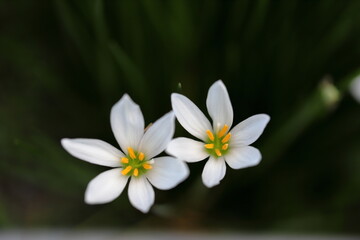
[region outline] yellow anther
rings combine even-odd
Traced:
[[[137,168],[135,168],[133,172],[133,174],[136,178],[138,176],[139,172]]]
[[[214,137],[213,133],[209,130],[206,130],[206,133],[211,141],[214,141]]]
[[[215,152],[218,157],[222,156],[222,155],[219,149],[215,149]]]
[[[144,160],[145,155],[143,154],[145,153],[140,152],[139,156],[138,154],[138,158],[140,161]]]
[[[228,129],[228,125],[225,124],[223,128],[218,132],[218,137],[220,138],[225,135]]]
[[[227,150],[229,145],[230,144],[225,144],[222,146],[222,150]]]
[[[228,142],[231,137],[231,133],[228,133],[222,140],[221,142],[224,143]]]
[[[128,147],[128,152],[130,156],[132,159],[136,159],[136,156],[134,150],[130,147]]]
[[[127,175],[132,169],[132,167],[130,166],[128,166],[123,170],[120,172],[124,175]]]
[[[129,159],[125,157],[122,157],[121,160],[121,162],[127,164],[125,163],[129,163]]]
[[[214,148],[214,144],[205,144],[205,146],[204,144],[205,148],[209,149],[213,149]]]
[[[146,170],[152,169],[152,165],[145,163],[142,165],[144,169],[148,169]]]

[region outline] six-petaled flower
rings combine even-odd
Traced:
[[[206,103],[209,114],[213,121],[212,126],[205,116],[193,102],[186,97],[177,93],[172,94],[171,99],[173,110],[180,124],[193,136],[202,141],[198,141],[182,137],[174,139],[170,142],[166,150],[169,154],[174,156],[187,162],[196,162],[209,158],[202,172],[202,179],[204,184],[208,187],[212,187],[218,184],[224,178],[226,171],[226,166],[225,161],[232,169],[238,169],[257,165],[261,159],[261,154],[259,150],[249,145],[256,141],[263,131],[270,119],[269,115],[263,114],[255,115],[243,121],[230,130],[233,122],[233,111],[230,99],[226,87],[220,79],[212,85],[209,90]]]
[[[144,119],[141,111],[138,105],[133,102],[129,96],[125,94],[113,107],[111,111],[111,126],[116,139],[120,146],[122,151],[103,141],[95,139],[62,139],[61,143],[66,150],[73,156],[91,163],[114,168],[106,171],[100,174],[89,182],[85,195],[85,202],[89,204],[100,204],[112,201],[120,195],[124,189],[130,177],[130,181],[128,191],[129,200],[133,206],[143,212],[148,212],[154,201],[154,192],[152,185],[159,189],[166,190],[174,187],[185,179],[189,173],[187,165],[182,161],[173,157],[166,156],[154,158],[159,154],[164,151],[174,134],[175,117],[173,112],[168,113],[158,120],[144,132]]]

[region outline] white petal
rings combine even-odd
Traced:
[[[189,169],[185,162],[175,158],[171,157],[160,157],[154,159],[153,169],[149,170],[146,176],[149,180],[152,185],[159,189],[163,190],[167,190],[173,188],[188,177],[189,173]]]
[[[219,184],[222,179],[224,178],[226,171],[226,166],[225,162],[223,158],[218,158],[216,159],[212,157],[211,156],[205,165],[205,166],[202,173],[202,178],[203,182],[206,186],[210,188],[214,186]]]
[[[112,130],[122,150],[127,154],[127,148],[130,147],[137,149],[139,143],[144,133],[144,119],[141,111],[139,106],[135,103],[132,100],[127,94],[124,94],[122,98],[113,106],[111,110],[111,114],[110,118]]]
[[[360,76],[358,76],[358,77],[354,79],[350,86],[350,91],[354,98],[360,103]]]
[[[132,177],[129,186],[128,191],[129,199],[132,205],[136,208],[144,213],[147,213],[152,205],[153,205],[155,197],[153,188],[145,177]]]
[[[88,204],[101,204],[113,201],[115,199],[120,195],[125,187],[127,182],[128,176],[123,176],[121,173],[121,168],[116,168],[104,172],[100,174],[90,181],[87,187],[85,194],[85,202]]]
[[[213,121],[213,127],[216,133],[226,124],[230,128],[233,122],[233,110],[231,102],[226,88],[224,84],[221,80],[217,80],[209,89],[206,103],[209,114]]]
[[[166,150],[167,153],[187,162],[197,162],[202,160],[208,157],[210,155],[206,151],[204,147],[204,143],[202,142],[193,140],[188,138],[181,137],[179,138],[173,139],[169,144]]]
[[[95,139],[82,139],[62,139],[61,142],[62,146],[73,156],[80,159],[94,164],[111,167],[117,167],[121,165],[120,162],[121,157],[125,157],[122,152],[111,145],[103,141]]]
[[[172,107],[177,118],[181,125],[191,134],[199,139],[206,140],[207,136],[205,131],[212,128],[210,122],[195,104],[185,96],[179,94],[173,93],[171,96]]]
[[[244,146],[249,145],[256,141],[260,136],[263,132],[270,119],[269,115],[263,114],[259,114],[250,117],[240,123],[234,127],[231,131],[232,137],[231,135],[231,140],[230,142],[231,146]]]
[[[261,154],[259,150],[251,146],[245,146],[243,147],[230,149],[226,155],[224,156],[225,160],[231,168],[235,169],[239,169],[258,165],[261,160]]]
[[[144,153],[146,158],[150,159],[157,155],[163,151],[164,151],[167,146],[171,140],[174,134],[175,128],[175,117],[173,112],[171,111],[159,119],[152,125],[150,127],[145,133],[140,143],[139,147],[139,151]]]

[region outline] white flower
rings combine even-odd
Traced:
[[[350,91],[354,98],[360,103],[360,76],[359,76],[353,80],[350,86]]]
[[[208,94],[206,103],[209,114],[213,121],[212,127],[210,122],[194,103],[185,96],[178,94],[172,94],[171,99],[173,110],[180,124],[192,135],[202,141],[198,141],[182,137],[173,139],[167,147],[166,152],[174,156],[187,162],[196,162],[209,158],[203,170],[202,177],[203,183],[208,187],[212,187],[218,184],[224,178],[226,171],[226,162],[231,168],[236,169],[244,168],[257,165],[261,159],[261,154],[259,150],[249,145],[256,141],[262,133],[270,118],[268,115],[264,114],[255,115],[245,120],[237,125],[230,131],[233,120],[233,111],[229,96],[226,88],[222,81],[219,80],[210,87]]]
[[[183,161],[168,156],[153,158],[164,150],[173,137],[175,125],[175,117],[172,111],[158,120],[144,132],[144,119],[141,111],[138,105],[137,106],[126,93],[111,109],[111,126],[116,139],[120,146],[122,151],[103,141],[95,139],[61,139],[62,146],[73,156],[91,163],[114,168],[100,174],[88,183],[85,195],[85,202],[89,204],[100,204],[112,201],[120,195],[125,187],[128,180],[130,178],[128,192],[129,200],[134,207],[145,213],[149,211],[154,202],[154,192],[152,185],[159,189],[166,190],[174,187],[181,182],[188,176],[189,172],[187,165]]]

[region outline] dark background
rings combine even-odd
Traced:
[[[223,229],[239,231],[359,233],[360,203],[360,105],[347,94],[348,84],[360,69],[360,1],[350,0],[296,1],[292,0],[272,1],[260,0],[256,1],[174,0],[165,1],[149,0],[120,1],[102,0],[72,1],[68,0],[0,0],[0,228],[66,227],[77,228],[107,227],[137,229]],[[112,106],[124,93],[128,93],[141,107],[148,124],[170,110],[170,93],[179,92],[189,97],[206,113],[205,102],[208,89],[216,79],[222,79],[227,86],[234,109],[236,123],[254,114],[267,113],[273,118],[261,138],[254,145],[263,152],[263,161],[257,167],[235,171],[229,168],[225,177],[219,186],[207,190],[199,180],[204,162],[190,164],[191,176],[177,188],[169,191],[156,191],[156,201],[151,213],[144,215],[129,204],[126,190],[117,200],[109,204],[96,206],[85,205],[83,198],[87,183],[106,168],[92,165],[72,157],[59,145],[62,137],[81,137],[102,139],[116,146],[110,127],[109,114]],[[178,123],[175,136],[187,135]]]

